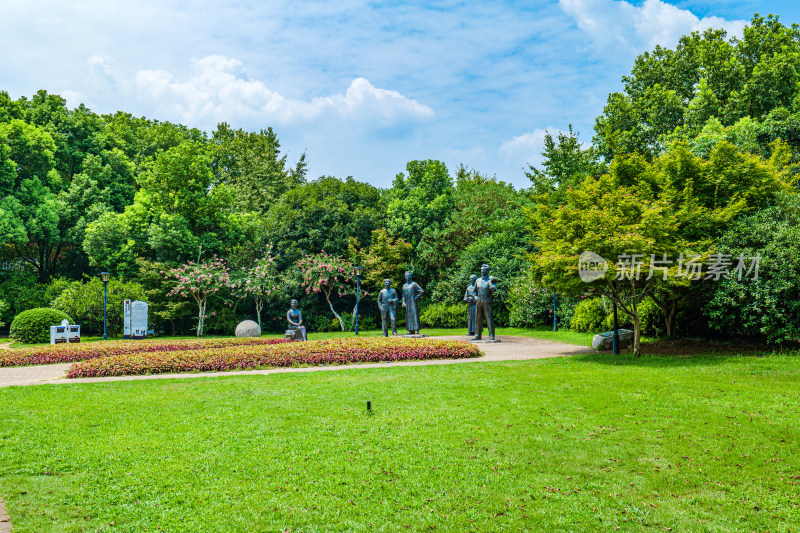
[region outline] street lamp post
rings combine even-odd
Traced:
[[[612,340],[612,351],[613,355],[620,355],[619,340],[618,328],[617,315],[617,306],[616,301],[613,301],[613,328],[614,328]]]
[[[354,266],[354,273],[356,274],[357,284],[357,295],[355,317],[355,335],[359,335],[359,326],[358,317],[359,313],[360,291],[360,277],[363,272],[363,267],[359,266]]]
[[[110,273],[105,271],[100,273],[101,278],[103,282],[104,288],[104,310],[103,333],[103,340],[107,340],[107,287],[110,276]]]

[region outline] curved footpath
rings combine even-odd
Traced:
[[[484,357],[473,359],[459,359],[382,363],[358,364],[331,366],[320,366],[297,368],[279,368],[273,369],[194,373],[174,373],[136,376],[66,379],[66,374],[72,363],[36,366],[0,368],[0,387],[45,384],[83,383],[153,379],[198,378],[238,375],[260,375],[290,372],[304,372],[329,371],[358,368],[379,368],[384,367],[434,365],[481,362],[536,359],[565,356],[592,351],[588,347],[524,337],[502,336],[499,343],[481,343],[478,348],[485,353]],[[451,337],[430,337],[455,340],[468,340],[470,337]]]

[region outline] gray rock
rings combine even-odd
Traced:
[[[235,337],[261,337],[261,329],[258,324],[254,321],[250,320],[245,320],[238,324],[235,331]]]
[[[594,336],[592,342],[592,348],[596,350],[611,350],[613,345],[613,331],[602,333]],[[634,331],[625,329],[618,329],[620,349],[628,346],[632,343]]]

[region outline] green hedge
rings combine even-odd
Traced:
[[[467,328],[467,305],[463,303],[449,305],[444,303],[428,304],[421,312],[420,317],[420,322],[423,327],[434,328]]]
[[[50,336],[50,326],[58,325],[65,319],[69,320],[72,324],[72,319],[65,313],[59,310],[48,308],[34,308],[18,314],[14,319],[10,327],[10,337],[18,341],[26,343],[42,343],[49,342]]]

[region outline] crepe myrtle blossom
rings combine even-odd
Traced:
[[[335,310],[331,300],[331,294],[335,293],[340,298],[355,293],[354,284],[355,280],[353,264],[339,256],[325,253],[324,250],[317,254],[307,255],[298,261],[297,265],[303,276],[303,286],[307,294],[323,294],[333,314],[339,321],[342,332],[345,328],[341,317]],[[362,295],[366,296],[367,292],[362,290]]]
[[[242,267],[241,272],[234,283],[233,292],[240,297],[251,297],[256,309],[258,325],[261,329],[261,313],[265,303],[279,289],[279,280],[277,267],[272,251],[273,247],[270,243],[263,258],[257,260],[252,267]]]
[[[175,285],[167,295],[168,297],[175,296],[183,298],[193,298],[198,306],[198,315],[197,336],[202,336],[206,315],[206,310],[209,297],[218,294],[221,289],[230,289],[234,287],[230,277],[229,269],[223,260],[215,255],[210,259],[196,262],[190,261],[179,267],[168,270],[165,274],[165,279],[174,281]]]

